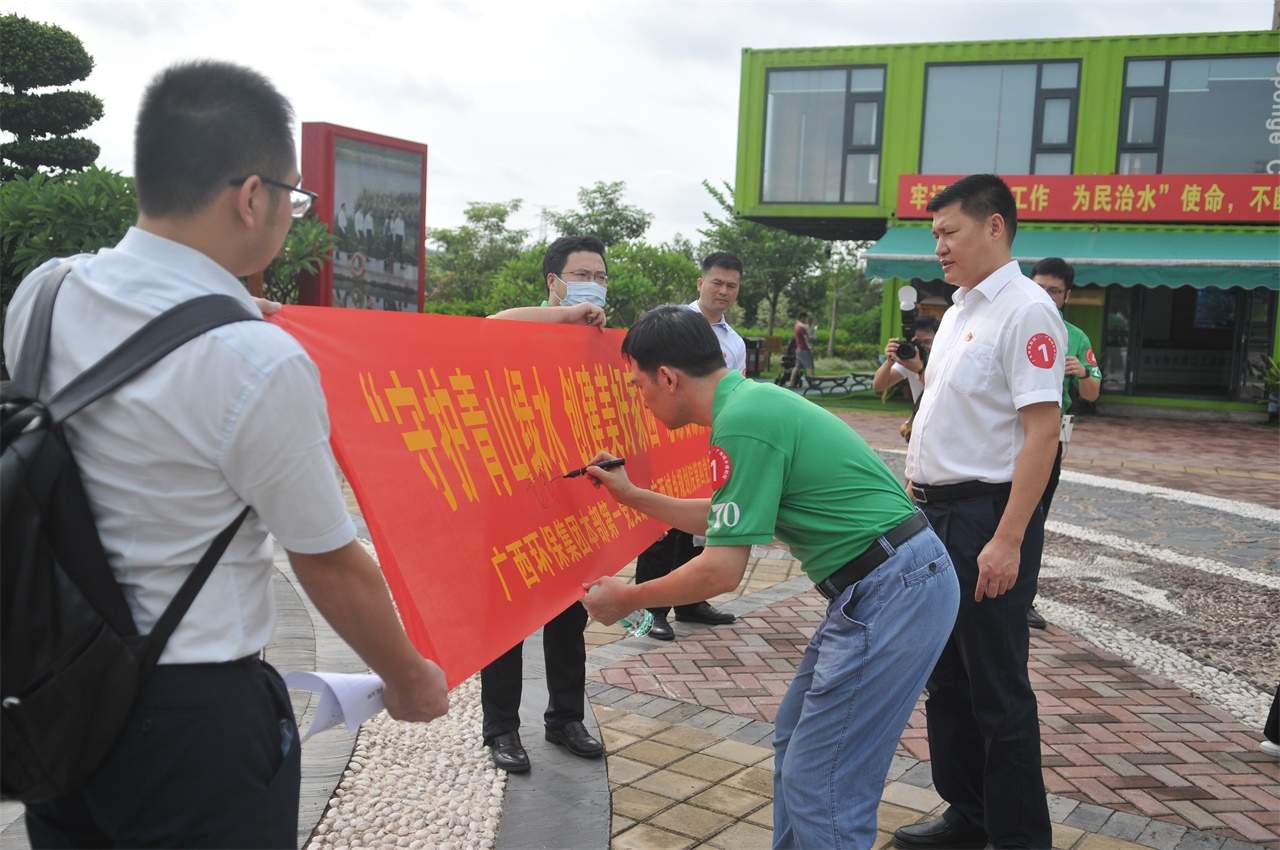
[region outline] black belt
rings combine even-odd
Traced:
[[[828,599],[833,599],[845,589],[868,575],[877,567],[891,556],[883,544],[887,543],[890,547],[897,548],[917,533],[929,527],[929,522],[923,513],[917,511],[912,516],[878,538],[861,554],[851,560],[826,579],[816,584],[816,589]]]
[[[1011,482],[991,483],[976,481],[968,481],[944,485],[921,485],[912,483],[910,495],[918,505],[924,505],[942,502],[949,502],[977,498],[997,496],[1007,497],[1011,491]]]

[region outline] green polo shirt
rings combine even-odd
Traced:
[[[1067,330],[1067,349],[1064,356],[1075,356],[1087,372],[1087,377],[1101,381],[1103,375],[1097,365],[1096,358],[1087,334],[1080,328],[1064,320]],[[1077,386],[1080,378],[1068,375],[1064,377],[1061,413],[1067,413],[1072,405],[1071,390]]]
[[[713,485],[720,484],[712,496],[707,535],[709,546],[743,546],[781,540],[788,544],[811,580],[818,583],[868,548],[874,540],[911,516],[916,509],[890,470],[857,433],[833,414],[794,393],[770,383],[756,383],[731,370],[718,382],[713,401],[711,445]]]

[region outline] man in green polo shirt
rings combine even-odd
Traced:
[[[718,341],[705,319],[681,305],[664,305],[645,314],[630,328],[621,348],[631,367],[631,381],[655,416],[671,429],[692,423],[711,426],[710,458],[713,495],[710,499],[677,499],[634,486],[623,471],[589,467],[589,474],[621,502],[679,529],[707,536],[706,550],[668,575],[636,586],[610,576],[591,585],[583,602],[591,616],[607,625],[638,608],[691,603],[734,589],[741,582],[753,544],[785,541],[829,605],[805,652],[775,719],[774,846],[871,848],[876,834],[876,812],[891,759],[909,715],[952,629],[959,601],[959,587],[946,550],[885,465],[859,436],[834,415],[783,388],[751,381],[726,368]]]
[[[1067,333],[1061,414],[1067,418],[1073,403],[1073,389],[1078,397],[1090,402],[1096,401],[1100,394],[1102,375],[1088,335],[1081,329],[1064,319]],[[1050,297],[1061,312],[1069,300],[1074,283],[1074,268],[1062,258],[1048,257],[1040,260],[1033,268],[1031,277]],[[1046,520],[1060,478],[1064,444],[1060,439],[1054,464],[1040,504]],[[1044,630],[1048,624],[1035,608],[1033,603],[1028,609],[1028,626]],[[1069,427],[1062,433],[1071,433]]]

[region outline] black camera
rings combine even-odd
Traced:
[[[901,360],[910,360],[916,357],[918,353],[918,349],[915,343],[906,339],[899,339],[897,342],[896,356]]]

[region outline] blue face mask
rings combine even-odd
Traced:
[[[566,296],[560,301],[561,306],[571,306],[581,303],[593,303],[603,309],[606,305],[607,295],[607,290],[605,286],[594,281],[580,282],[570,282],[562,280],[566,287]]]

